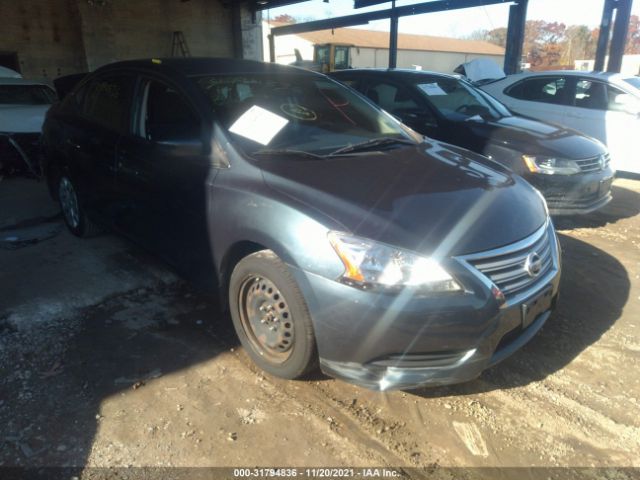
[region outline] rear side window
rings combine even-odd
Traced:
[[[130,104],[130,100],[133,89],[135,78],[127,75],[121,75],[101,78],[89,82],[83,90],[81,110],[83,115],[94,122],[112,130],[120,132],[124,131],[129,120]]]
[[[511,97],[522,100],[556,104],[568,104],[567,99],[568,86],[566,77],[537,77],[523,80],[506,89],[504,93]]]

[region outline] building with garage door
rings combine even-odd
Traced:
[[[277,63],[290,64],[296,60],[295,53],[296,48],[305,60],[313,60],[314,45],[333,44],[349,46],[350,66],[354,68],[365,68],[372,67],[387,68],[389,59],[389,32],[368,30],[357,28],[337,28],[332,30],[321,30],[277,37],[275,44],[275,59]],[[503,66],[505,51],[502,47],[487,42],[434,36],[398,33],[397,68],[420,68],[439,72],[450,73],[460,64],[479,58],[488,58]],[[264,46],[264,60],[269,61],[268,41],[266,39],[271,26],[281,26],[282,24],[263,22]]]

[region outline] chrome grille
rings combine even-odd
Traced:
[[[467,256],[465,260],[492,281],[502,292],[508,298],[531,286],[541,279],[554,267],[553,249],[552,242],[554,237],[550,225],[546,225],[530,237],[520,242],[503,248],[488,252]],[[535,258],[535,254],[539,260],[540,270],[534,274],[529,272],[527,268],[528,259]]]
[[[601,170],[605,168],[609,165],[610,159],[610,154],[606,153],[604,156],[604,161],[605,162],[601,163],[601,157],[603,156],[598,156],[586,159],[576,160],[576,162],[579,166],[582,172],[586,173],[589,172],[593,172]]]

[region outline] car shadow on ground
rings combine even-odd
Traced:
[[[561,230],[579,228],[593,228],[605,226],[608,224],[615,223],[619,220],[635,216],[640,213],[640,194],[632,190],[616,185],[612,186],[612,201],[606,206],[598,211],[592,212],[586,215],[562,216],[555,216],[553,220],[557,230]]]
[[[560,295],[557,307],[543,328],[530,342],[508,359],[486,371],[476,380],[462,384],[444,387],[419,389],[409,392],[425,398],[469,395],[495,390],[520,387],[542,380],[565,367],[583,351],[598,340],[620,317],[629,297],[630,281],[625,267],[613,256],[583,241],[561,234],[559,236],[563,254],[563,269],[560,287]]]
[[[90,456],[96,433],[100,427],[102,402],[107,398],[146,388],[154,380],[212,360],[239,345],[228,314],[222,312],[215,296],[201,293],[182,281],[172,283],[152,285],[113,295],[94,305],[74,311],[58,322],[37,327],[43,331],[31,331],[34,340],[26,339],[0,311],[0,334],[12,337],[25,348],[15,348],[15,357],[0,368],[2,390],[0,412],[2,454],[0,460],[6,474],[14,474],[20,479],[26,474],[37,476],[39,468],[46,467],[38,478],[51,478],[64,474],[65,478],[79,477]],[[131,247],[135,256],[147,256],[135,247]],[[63,473],[50,467],[70,467]],[[19,467],[14,472],[5,467]]]

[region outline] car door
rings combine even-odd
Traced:
[[[67,116],[65,120],[65,143],[64,148],[70,161],[73,175],[79,187],[81,195],[88,209],[94,214],[110,223],[112,216],[112,209],[115,199],[115,177],[116,149],[126,125],[129,114],[134,83],[134,79],[128,75],[114,73],[96,77],[87,82],[77,94],[77,114]]]
[[[566,110],[566,124],[571,127],[589,136],[596,138],[606,144],[607,143],[606,120],[608,104],[607,85],[603,82],[597,81],[587,78],[576,78],[575,86],[572,92],[571,103]]]
[[[139,79],[136,97],[136,113],[131,132],[122,139],[118,147],[117,164],[117,186],[120,197],[124,200],[118,221],[120,228],[162,256],[187,276],[191,276],[210,259],[206,220],[206,184],[211,167],[204,139],[206,135],[203,121],[185,93],[178,87],[167,80],[143,76]]]
[[[547,76],[537,76],[523,79],[504,89],[503,101],[514,113],[558,124],[563,124],[565,120],[566,109],[570,104],[570,97],[574,81],[569,75],[551,75]]]
[[[606,84],[607,96],[607,110],[605,115],[606,143],[610,152],[613,168],[622,171],[640,174],[640,158],[638,154],[638,141],[628,132],[640,132],[640,98],[610,84]]]

